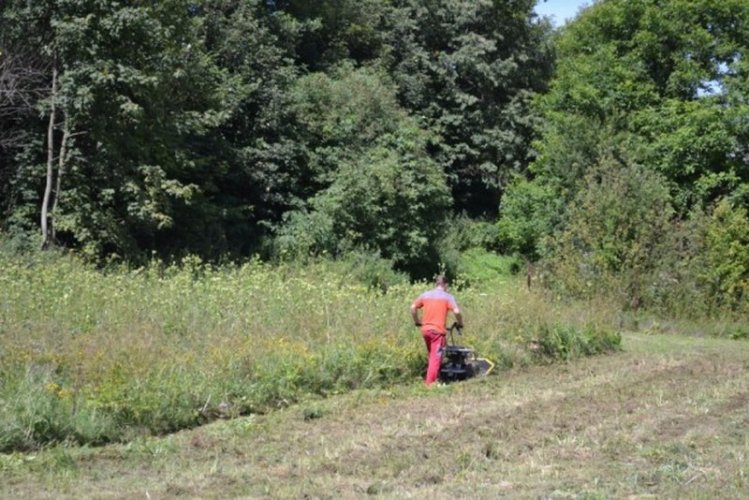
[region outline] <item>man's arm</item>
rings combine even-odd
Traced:
[[[462,328],[463,326],[463,318],[462,313],[459,307],[458,308],[457,304],[453,310],[453,313],[455,317],[457,324],[458,328]]]
[[[415,326],[421,326],[421,322],[418,315],[418,309],[416,303],[412,304],[410,309],[411,313]]]

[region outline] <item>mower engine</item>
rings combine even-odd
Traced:
[[[457,330],[459,335],[462,333],[455,322],[449,329],[449,342],[444,349],[442,362],[440,370],[440,381],[447,382],[460,381],[479,376],[484,376],[490,373],[495,365],[492,362],[486,359],[478,357],[474,349],[464,346],[455,345],[452,331]]]

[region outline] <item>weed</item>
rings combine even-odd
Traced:
[[[282,264],[273,267],[254,260],[241,265],[211,266],[189,257],[179,265],[152,264],[141,268],[112,267],[98,271],[69,256],[36,260],[32,257],[15,258],[0,254],[0,344],[0,451],[29,450],[57,443],[98,444],[127,441],[143,435],[158,435],[196,426],[211,420],[265,412],[288,405],[311,394],[324,396],[364,388],[381,388],[421,379],[426,358],[421,337],[409,322],[408,305],[426,286],[388,278],[385,288],[347,278],[347,266],[320,261],[301,266]],[[525,347],[530,339],[542,339],[547,359],[568,359],[616,348],[620,338],[605,328],[607,308],[593,314],[590,307],[559,304],[540,293],[531,293],[518,281],[508,278],[457,290],[467,321],[466,335],[460,341],[473,346],[484,356],[497,361],[499,369],[538,361]]]

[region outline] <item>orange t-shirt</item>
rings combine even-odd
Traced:
[[[423,308],[423,312],[421,320],[422,326],[421,328],[422,332],[435,331],[441,334],[446,334],[446,325],[447,315],[450,310],[454,312],[458,307],[456,300],[452,295],[443,290],[436,288],[420,295],[413,304],[415,309]]]

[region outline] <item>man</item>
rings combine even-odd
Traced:
[[[459,328],[463,327],[463,320],[461,312],[454,297],[447,292],[448,280],[443,274],[436,278],[435,288],[420,295],[413,303],[410,308],[412,317],[416,326],[420,327],[428,352],[428,366],[425,381],[428,385],[434,383],[439,376],[442,354],[446,343],[445,336],[447,332],[446,327],[446,322],[449,310],[453,312]],[[423,309],[420,319],[418,309]]]

